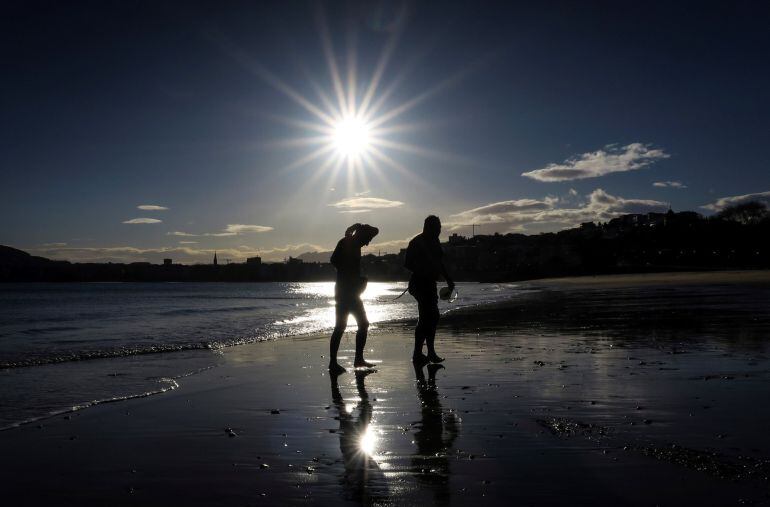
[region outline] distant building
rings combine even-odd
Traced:
[[[168,258],[164,258],[166,259],[163,259],[163,265],[166,266],[171,266],[172,264],[172,259]]]
[[[257,256],[253,257],[250,257],[246,259],[246,263],[250,265],[261,265],[261,257]]]
[[[215,250],[213,261],[213,265],[216,266],[218,265],[217,254]]]
[[[464,237],[457,234],[458,233],[453,233],[453,234],[449,236],[448,241],[450,245],[452,245],[460,243],[464,241],[465,239]]]

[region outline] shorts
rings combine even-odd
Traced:
[[[336,316],[336,320],[337,324],[347,323],[348,316],[352,313],[359,327],[368,323],[366,312],[362,301],[359,294],[354,290],[349,290],[335,288]]]

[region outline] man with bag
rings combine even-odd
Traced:
[[[441,222],[437,216],[431,215],[424,220],[423,232],[411,240],[406,250],[405,267],[412,272],[409,282],[409,292],[418,302],[419,319],[415,331],[415,340],[412,360],[416,364],[439,363],[445,360],[436,354],[434,346],[436,329],[439,318],[437,287],[437,281],[442,277],[446,280],[450,294],[454,290],[455,284],[447,272],[442,259],[443,254],[439,239],[441,228]],[[423,344],[427,344],[427,356],[422,353]]]

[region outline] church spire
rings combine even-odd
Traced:
[[[213,261],[213,265],[216,266],[218,265],[217,254],[215,250]]]

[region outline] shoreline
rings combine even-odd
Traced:
[[[770,379],[769,292],[766,288],[699,286],[687,287],[561,291],[548,289],[513,301],[505,308],[485,308],[442,318],[436,347],[446,358],[445,369],[415,371],[409,361],[413,329],[405,323],[389,323],[372,330],[367,347],[369,359],[381,361],[373,374],[359,375],[350,370],[333,382],[325,369],[328,338],[325,333],[231,347],[218,352],[219,366],[188,377],[175,389],[159,395],[101,405],[0,432],[1,470],[8,483],[7,497],[23,505],[169,505],[245,505],[354,503],[411,505],[476,503],[480,501],[536,504],[651,505],[767,503],[770,465],[769,409],[760,403]],[[340,358],[345,366],[352,361],[353,333],[345,333]],[[691,327],[692,314],[704,316],[700,327]],[[670,309],[663,319],[654,308]],[[658,306],[645,310],[651,300]]]
[[[524,290],[502,301],[451,308],[442,313],[440,328],[457,330],[464,327],[475,330],[498,327],[508,324],[530,326],[543,326],[543,322],[554,321],[556,325],[566,329],[581,327],[580,320],[587,315],[594,328],[601,328],[602,316],[580,306],[588,314],[576,313],[569,306],[580,303],[584,291],[672,287],[683,290],[689,287],[723,285],[770,285],[770,271],[736,271],[716,273],[680,273],[675,278],[667,274],[613,275],[593,277],[576,277],[535,280],[521,284],[517,289]],[[76,363],[88,369],[88,363],[107,365],[114,360],[139,360],[143,357],[174,357],[173,353],[213,353],[212,364],[168,377],[158,378],[158,382],[167,382],[196,374],[206,369],[218,367],[215,354],[226,353],[229,349],[275,341],[319,340],[328,338],[329,329],[235,343],[217,347],[205,345],[127,354],[123,352],[73,359],[67,359],[3,367],[0,371],[32,369],[36,367],[54,367]],[[103,398],[81,400],[71,408],[57,409],[48,414],[37,415],[3,425],[0,432],[103,404],[162,394],[173,389],[161,383],[154,388]],[[415,318],[386,320],[372,325],[372,332],[384,332],[401,329],[416,322]],[[657,309],[653,305],[651,311],[635,316],[642,320],[658,319],[650,314]],[[758,323],[758,327],[770,324],[763,321]],[[561,314],[557,319],[552,316],[556,313]],[[631,330],[632,335],[639,330]]]

